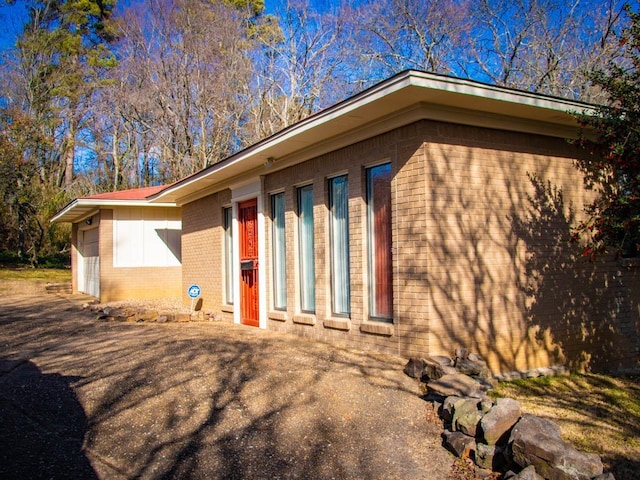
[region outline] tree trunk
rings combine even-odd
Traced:
[[[117,129],[114,129],[112,140],[112,152],[114,168],[113,187],[114,192],[118,190],[118,186],[120,178],[120,162],[118,152],[118,140]]]
[[[73,181],[74,175],[75,138],[75,121],[71,120],[70,119],[68,129],[65,135],[65,147],[63,153],[64,169],[64,187],[66,188],[70,187]]]

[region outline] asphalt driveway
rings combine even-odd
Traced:
[[[452,471],[453,457],[442,447],[438,428],[427,421],[426,404],[419,398],[418,385],[402,373],[403,359],[314,343],[298,337],[220,323],[150,324],[104,323],[67,298],[52,296],[0,297],[0,478],[149,479],[171,478],[216,479],[448,479]]]

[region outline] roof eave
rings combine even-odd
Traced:
[[[560,127],[557,136],[565,135],[570,128],[578,128],[572,113],[593,113],[594,106],[585,103],[480,83],[474,81],[416,71],[405,71],[346,100],[313,115],[243,150],[214,165],[181,180],[154,195],[149,196],[149,202],[171,201],[180,204],[194,199],[202,192],[207,191],[220,182],[237,176],[244,172],[253,171],[278,159],[309,148],[313,142],[324,142],[347,131],[362,128],[368,124],[419,104],[432,106],[433,110],[444,109],[473,112],[477,115],[501,116],[523,120],[519,122],[506,123],[504,128],[523,129],[527,123],[537,123]],[[461,114],[461,123],[468,121]]]
[[[150,207],[154,208],[161,207],[176,207],[175,203],[169,202],[159,202],[151,204],[147,199],[135,200],[88,199],[84,198],[79,198],[70,203],[50,219],[50,223],[76,223],[81,221],[94,213],[98,210],[105,207]]]

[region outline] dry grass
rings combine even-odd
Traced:
[[[43,294],[46,292],[45,288],[47,283],[62,283],[71,282],[71,271],[68,269],[37,269],[26,267],[0,267],[0,294],[6,295],[19,294]]]
[[[520,401],[524,413],[530,413],[553,420],[560,426],[563,437],[581,450],[597,453],[601,455],[606,471],[612,472],[617,480],[628,480],[640,478],[640,376],[616,377],[589,374],[558,377],[549,377],[501,383],[493,392],[495,396],[515,398]]]
[[[54,283],[67,282],[71,281],[71,269],[37,269],[26,267],[0,267],[0,281],[17,281],[21,280],[25,281],[48,282]]]

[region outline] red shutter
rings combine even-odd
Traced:
[[[373,182],[373,209],[375,258],[375,268],[373,281],[375,281],[375,316],[387,318],[392,318],[393,312],[392,269],[392,252],[391,209],[391,173],[380,175],[374,175]]]

